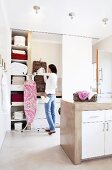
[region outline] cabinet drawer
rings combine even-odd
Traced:
[[[105,121],[110,121],[108,120],[112,121],[112,110],[105,110]]]
[[[105,117],[104,115],[104,111],[96,110],[98,111],[83,111],[82,114],[82,122],[93,122],[100,121],[104,121]]]

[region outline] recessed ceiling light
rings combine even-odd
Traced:
[[[71,18],[72,20],[74,18],[75,14],[74,12],[70,12],[69,15]]]
[[[107,24],[108,20],[108,18],[103,18],[102,21],[104,24],[105,26]]]
[[[36,12],[37,15],[39,8],[40,10],[40,7],[35,5],[34,7],[33,5],[33,8]]]

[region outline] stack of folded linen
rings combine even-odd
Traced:
[[[26,51],[22,50],[12,50],[12,56],[11,54],[12,59],[23,60],[27,60],[27,56]]]
[[[23,85],[25,81],[25,77],[23,77],[13,76],[12,79],[12,85]]]
[[[23,91],[23,85],[11,85],[11,91]]]
[[[21,130],[22,130],[22,123],[20,122],[16,123],[14,123],[14,129],[18,131]]]
[[[12,93],[11,94],[11,101],[14,102],[24,102],[24,94],[19,92],[14,92]]]
[[[16,111],[12,114],[14,114],[14,119],[18,119],[19,120],[23,119],[24,112],[22,111]]]
[[[26,75],[27,73],[28,68],[25,64],[14,62],[12,63],[11,64],[11,74],[14,75]]]
[[[19,46],[25,46],[25,37],[23,36],[14,36],[14,45]]]

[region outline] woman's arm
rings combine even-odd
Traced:
[[[45,73],[43,74],[44,78],[44,79],[45,84],[50,74],[49,73]]]

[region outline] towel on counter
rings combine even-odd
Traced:
[[[86,100],[89,96],[89,92],[85,91],[78,91],[77,93],[80,99],[82,100]]]
[[[84,91],[78,91],[74,93],[73,96],[74,101],[92,101],[90,102],[94,101],[94,103],[97,99],[97,94],[92,92]]]

